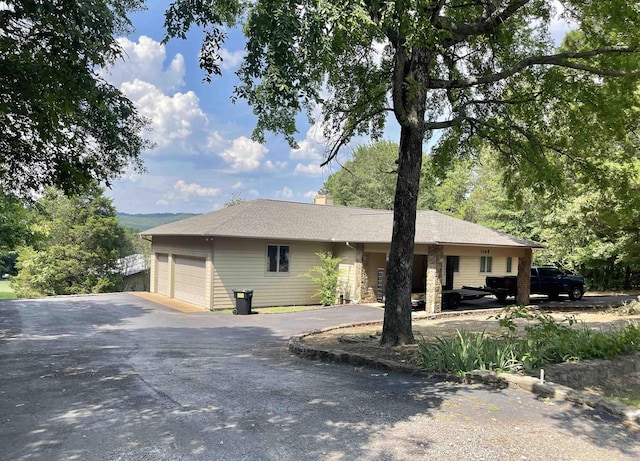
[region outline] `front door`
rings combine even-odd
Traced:
[[[445,290],[452,290],[454,285],[454,273],[459,271],[459,256],[447,256],[446,263],[446,279],[445,284],[443,288]]]

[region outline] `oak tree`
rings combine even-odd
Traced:
[[[141,135],[145,122],[138,114],[132,102],[100,76],[99,70],[122,55],[114,35],[130,28],[127,12],[141,7],[143,0],[8,0],[0,3],[0,152],[0,186],[8,193],[25,196],[49,186],[56,186],[68,192],[76,191],[95,181],[109,181],[130,165],[141,171],[140,152],[149,145]]]
[[[233,97],[245,99],[253,108],[257,120],[253,138],[261,142],[266,131],[278,132],[295,145],[296,117],[302,110],[310,114],[320,104],[325,132],[330,141],[326,163],[357,134],[379,137],[389,117],[400,125],[392,243],[388,263],[385,313],[381,344],[392,345],[412,342],[410,299],[416,213],[424,144],[439,135],[435,159],[444,169],[451,158],[473,152],[486,143],[494,146],[516,180],[531,182],[542,175],[552,184],[554,178],[555,156],[570,155],[583,167],[598,167],[594,158],[583,158],[570,146],[596,139],[595,120],[601,129],[620,132],[630,114],[626,98],[638,76],[638,48],[640,40],[640,13],[637,2],[622,0],[346,0],[175,0],[166,12],[167,37],[184,37],[192,25],[206,28],[200,63],[209,77],[220,73],[221,49],[226,38],[226,28],[241,25],[247,37],[246,56],[237,74],[240,80]],[[549,28],[558,4],[564,8],[562,15],[578,30],[562,50],[556,50]],[[546,108],[565,104],[564,119],[545,118]],[[619,105],[601,104],[601,88]],[[584,118],[584,128],[565,125]]]

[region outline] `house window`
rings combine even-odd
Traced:
[[[492,271],[492,257],[490,256],[482,256],[480,259],[480,272],[483,273],[491,273]]]
[[[506,260],[506,273],[511,273],[512,271],[512,257],[507,257]]]
[[[278,273],[276,272],[284,273],[289,272],[289,245],[267,245],[267,271],[269,272]]]

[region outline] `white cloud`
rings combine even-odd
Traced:
[[[309,191],[304,194],[303,193],[303,197],[307,199],[314,200],[315,198],[318,193],[317,191]]]
[[[298,143],[298,149],[291,149],[290,154],[291,158],[300,160],[303,159],[320,161],[323,157],[326,147],[326,139],[323,132],[323,124],[320,122],[315,122],[309,129],[304,140]]]
[[[207,151],[213,152],[218,151],[222,149],[227,145],[228,145],[228,141],[221,136],[218,132],[214,131],[209,133],[207,137],[206,144]]]
[[[199,100],[194,92],[176,93],[172,96],[165,95],[158,88],[147,82],[136,79],[132,82],[124,82],[121,89],[135,104],[141,115],[151,120],[151,131],[145,135],[157,145],[156,150],[165,150],[170,149],[172,153],[186,153],[204,150],[208,147],[216,144],[212,141],[218,134],[207,131],[208,120],[204,112],[200,109]],[[197,141],[204,138],[208,140],[201,143]]]
[[[156,201],[155,204],[161,206],[168,206],[169,204],[170,203],[166,200],[164,199],[160,199]]]
[[[264,169],[267,171],[274,172],[278,172],[283,170],[287,166],[287,162],[283,161],[276,161],[275,163],[270,160],[267,160],[264,164]]]
[[[277,191],[275,195],[278,198],[291,198],[293,197],[293,193],[292,189],[286,186],[284,186],[282,190]]]
[[[184,77],[186,72],[184,59],[181,54],[176,54],[165,69],[164,64],[167,58],[165,45],[144,35],[139,37],[137,43],[125,38],[116,39],[123,51],[122,57],[111,66],[105,69],[101,73],[105,79],[118,88],[124,83],[139,79],[155,86],[165,93],[169,92],[184,85]]]
[[[299,175],[311,176],[314,177],[321,176],[325,170],[325,168],[319,166],[319,164],[308,164],[306,165],[299,163],[295,166],[294,174]]]
[[[254,197],[258,197],[260,195],[259,191],[258,191],[254,189],[248,191],[248,194]]]
[[[221,68],[227,70],[234,70],[238,68],[246,55],[246,51],[242,50],[231,52],[224,48],[220,49],[220,55],[222,59]]]
[[[213,197],[217,196],[220,192],[220,188],[211,188],[203,187],[198,184],[194,183],[187,183],[183,180],[180,180],[175,183],[174,188],[184,199],[193,195],[203,197]]]
[[[238,182],[232,185],[231,188],[236,190],[239,189],[243,189],[245,187],[242,181],[238,181]]]
[[[249,171],[257,169],[260,165],[261,160],[268,151],[263,145],[242,136],[233,140],[232,146],[224,151],[219,155],[237,171]]]

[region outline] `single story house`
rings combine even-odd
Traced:
[[[152,237],[150,291],[191,303],[206,309],[232,308],[235,303],[233,290],[254,289],[253,307],[314,304],[319,301],[313,297],[318,288],[307,278],[300,276],[321,263],[316,252],[332,252],[334,256],[342,258],[337,299],[347,302],[370,302],[383,297],[385,286],[385,271],[392,235],[393,211],[333,206],[330,198],[319,196],[314,204],[258,199],[154,228],[141,233]],[[486,275],[517,275],[529,278],[532,250],[542,245],[432,211],[417,211],[412,292],[425,294],[427,312],[439,312],[442,306],[441,295],[443,289],[456,289],[465,286],[483,286]]]

